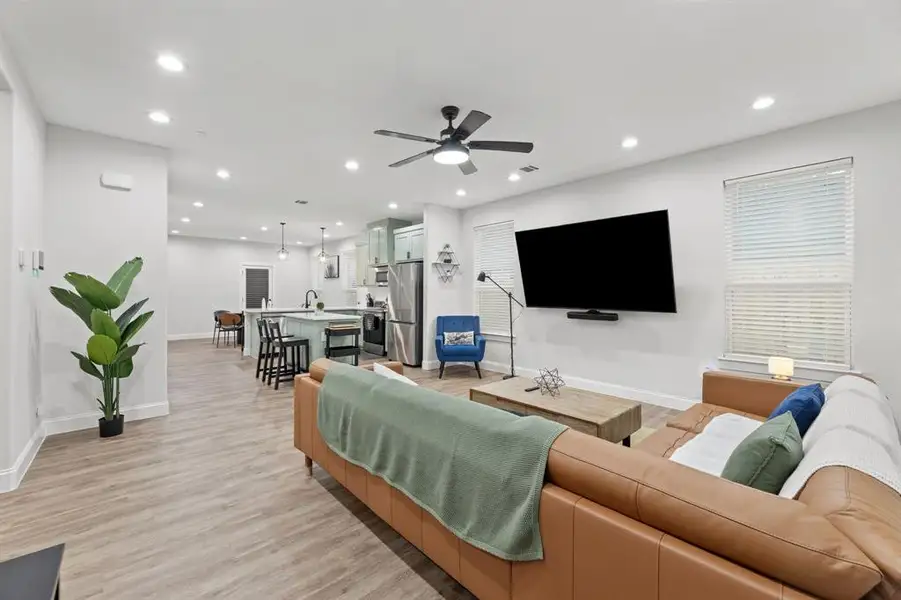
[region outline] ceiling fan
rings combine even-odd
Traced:
[[[374,134],[409,140],[437,144],[437,147],[394,163],[389,167],[400,167],[431,155],[438,164],[458,165],[461,171],[466,175],[474,174],[478,170],[470,159],[470,150],[487,150],[524,153],[530,153],[535,145],[530,142],[490,141],[481,141],[475,140],[464,143],[471,135],[491,118],[488,114],[475,110],[471,111],[458,127],[454,127],[453,122],[459,114],[459,108],[455,106],[446,106],[441,109],[442,117],[448,121],[448,127],[440,132],[440,139],[433,138],[385,130],[375,130]]]

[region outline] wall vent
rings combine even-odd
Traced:
[[[540,169],[536,166],[532,165],[526,165],[528,166],[521,167],[520,170],[526,173],[530,173],[538,170]]]
[[[305,200],[295,200],[295,203],[301,205],[307,205],[309,202]]]

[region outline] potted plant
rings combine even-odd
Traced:
[[[67,273],[64,278],[76,291],[51,286],[50,292],[62,305],[70,309],[86,324],[91,333],[86,345],[86,355],[71,351],[83,372],[101,381],[103,400],[96,399],[103,416],[98,420],[100,437],[112,437],[122,434],[125,416],[120,413],[120,380],[130,376],[134,368],[133,359],[142,344],[128,344],[153,316],[153,311],[137,314],[149,299],[142,300],[134,304],[114,319],[112,312],[124,303],[133,281],[142,268],[143,260],[138,257],[124,263],[105,284],[90,276],[72,272]]]
[[[325,306],[324,302],[320,301],[316,303],[316,314],[321,314],[324,310]]]

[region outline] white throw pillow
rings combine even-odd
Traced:
[[[732,453],[743,440],[760,426],[762,422],[735,414],[728,413],[712,418],[702,432],[673,452],[670,460],[709,474],[719,477]]]
[[[380,363],[373,363],[373,371],[378,374],[388,378],[397,380],[412,385],[417,386],[417,383],[403,375],[396,372]]]

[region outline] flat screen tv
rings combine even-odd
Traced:
[[[515,232],[524,295],[527,306],[568,309],[587,309],[676,313],[676,306],[668,210],[659,211]]]

